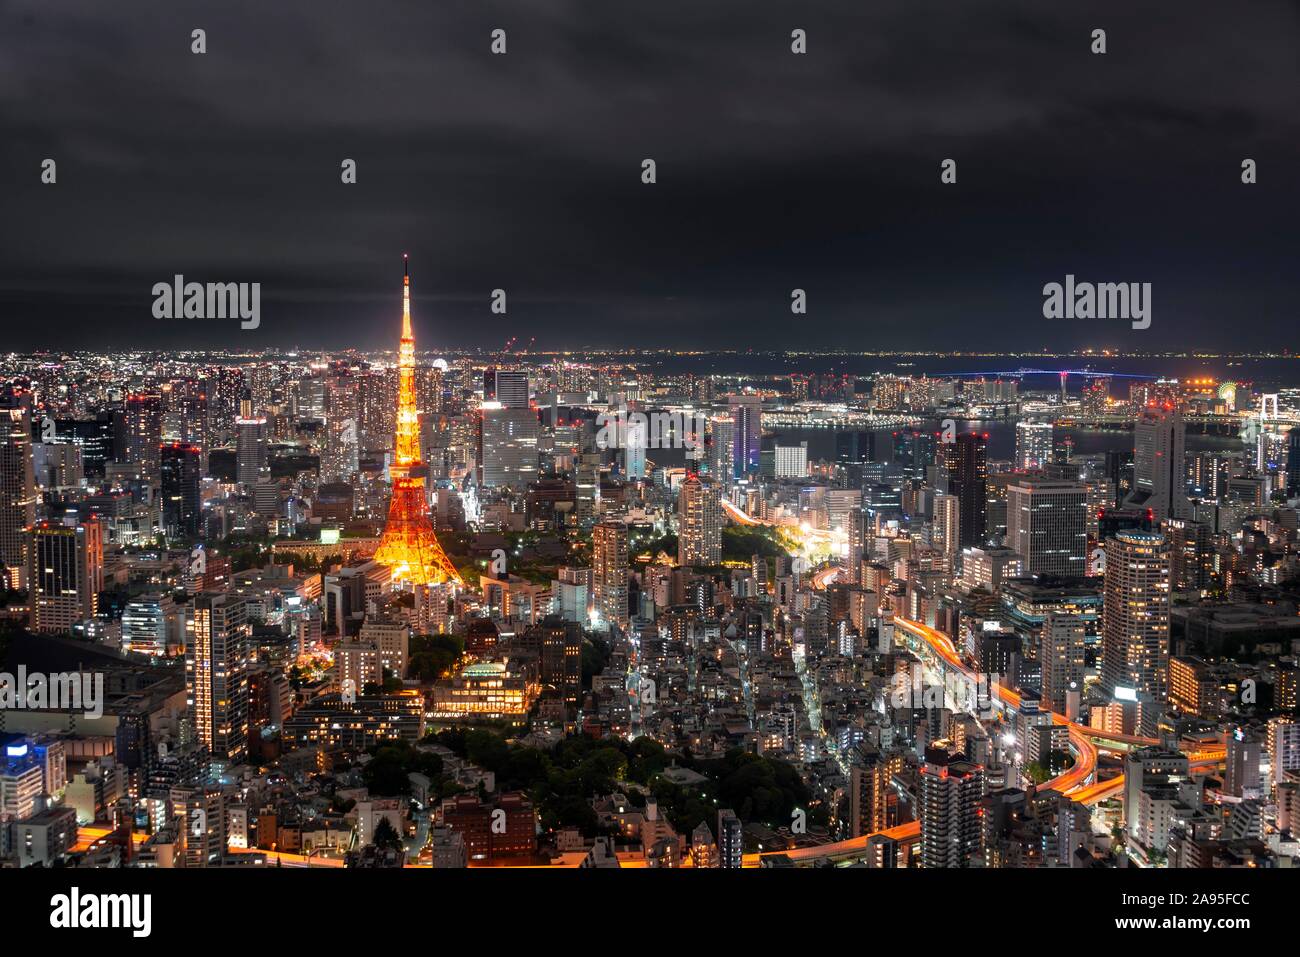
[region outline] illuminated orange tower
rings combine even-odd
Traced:
[[[430,521],[425,486],[426,469],[421,459],[415,376],[414,340],[410,314],[410,290],[408,257],[404,254],[403,321],[398,363],[399,380],[394,464],[390,469],[392,492],[388,519],[374,560],[391,567],[394,579],[417,585],[429,585],[447,582],[461,583],[461,578],[439,544]]]

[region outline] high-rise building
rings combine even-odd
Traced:
[[[1044,469],[1053,459],[1053,439],[1054,427],[1051,422],[1037,422],[1021,421],[1016,424],[1016,465],[1018,469],[1032,471]]]
[[[200,477],[200,450],[195,446],[179,442],[165,443],[160,452],[160,489],[163,531],[168,539],[183,539],[195,537],[199,532],[201,516]]]
[[[729,412],[733,425],[733,475],[738,478],[759,469],[760,461],[762,402],[761,396],[737,394],[729,397]]]
[[[144,476],[156,477],[158,472],[160,447],[162,440],[162,426],[163,408],[162,397],[158,394],[133,393],[126,398],[123,412],[124,442],[121,449],[123,461],[137,465]]]
[[[61,524],[45,521],[33,524],[29,546],[30,564],[28,574],[31,631],[62,633],[70,631],[75,623],[93,618],[97,614],[99,595],[103,588],[103,545],[101,524],[94,519],[73,525]]]
[[[495,382],[492,398],[506,409],[529,409],[529,388],[527,372],[522,371],[493,369]]]
[[[234,763],[241,763],[247,755],[249,726],[249,672],[251,645],[251,631],[245,598],[232,594],[202,593],[195,597],[186,617],[185,657],[187,706],[197,739],[214,757]]]
[[[1300,427],[1293,426],[1288,433],[1286,451],[1286,490],[1288,498],[1300,496]]]
[[[7,587],[14,589],[25,588],[28,567],[29,528],[35,523],[37,498],[32,457],[32,437],[28,396],[11,394],[0,397],[0,563],[4,564]]]
[[[804,441],[797,445],[789,446],[775,445],[774,450],[774,474],[776,478],[804,478],[808,475],[807,462],[808,443]]]
[[[592,531],[594,604],[602,622],[626,629],[629,622],[628,599],[628,537],[626,525],[622,522],[606,521],[595,525]]]
[[[1256,732],[1237,726],[1228,733],[1226,744],[1224,792],[1238,798],[1259,797],[1262,783],[1261,768],[1261,741]]]
[[[1126,529],[1106,541],[1102,621],[1102,687],[1109,693],[1132,700],[1136,694],[1144,694],[1159,702],[1165,701],[1169,646],[1170,596],[1170,564],[1168,544],[1161,533]]]
[[[959,504],[959,548],[982,546],[985,542],[987,495],[987,433],[959,433],[953,441],[940,443],[938,457],[948,492],[957,496]]]
[[[693,472],[681,485],[678,502],[678,564],[685,566],[714,566],[721,562],[721,534],[723,518],[719,486],[711,480],[702,478]]]
[[[1074,482],[1024,477],[1010,484],[1007,489],[1007,543],[1020,556],[1024,575],[1083,576],[1086,570],[1087,548],[1087,491],[1084,485]]]
[[[1139,415],[1135,428],[1134,463],[1134,486],[1125,502],[1127,506],[1152,510],[1157,521],[1190,517],[1190,505],[1186,496],[1185,455],[1185,425],[1180,410],[1174,402],[1166,401],[1147,405]]]
[[[927,749],[920,773],[919,813],[921,826],[921,866],[925,868],[960,868],[970,866],[974,857],[981,852],[982,832],[980,809],[985,787],[984,770],[980,765],[967,761],[963,755],[952,755],[940,749]]]
[[[890,797],[893,792],[893,777],[902,772],[902,758],[900,754],[885,755],[873,749],[866,754],[860,764],[851,767],[850,820],[851,836],[855,838],[886,829],[896,823],[890,817]]]
[[[331,377],[327,382],[326,395],[327,401],[325,446],[321,458],[320,473],[323,482],[351,482],[359,469],[361,441],[360,433],[361,407],[359,382],[353,375],[339,374]]]
[[[1267,727],[1266,741],[1270,758],[1271,773],[1274,787],[1280,782],[1285,781],[1288,773],[1300,770],[1300,721],[1293,716],[1278,716],[1269,720]]]
[[[743,864],[743,833],[741,821],[732,809],[719,809],[717,820],[717,830],[718,864],[719,868],[740,869]]]
[[[648,426],[645,421],[639,419],[628,424],[625,446],[623,450],[624,468],[624,475],[630,479],[644,479],[646,475],[646,453],[649,443]]]
[[[525,490],[529,482],[536,481],[538,472],[538,437],[540,429],[537,413],[528,407],[507,407],[494,402],[484,404],[481,411],[481,484],[488,487],[509,486],[518,490]]]
[[[1067,714],[1067,696],[1070,690],[1082,690],[1085,666],[1085,624],[1081,616],[1052,612],[1046,616],[1040,633],[1038,657],[1041,670],[1041,703],[1047,709],[1062,714]]]
[[[242,417],[236,420],[236,481],[251,490],[261,478],[270,476],[266,430],[267,426],[266,419],[258,417]]]
[[[169,646],[181,647],[182,642],[180,613],[169,592],[155,592],[141,595],[126,604],[122,617],[122,645],[125,650],[153,656],[163,656],[167,654]]]
[[[707,440],[707,465],[709,476],[726,487],[730,487],[735,477],[734,461],[735,445],[735,424],[731,415],[714,415],[710,420]]]
[[[1188,656],[1170,656],[1168,671],[1168,704],[1175,711],[1209,719],[1215,716],[1218,710],[1218,684],[1208,663],[1199,658]]]
[[[938,491],[934,496],[933,517],[933,545],[952,561],[959,555],[960,532],[960,504],[958,496]]]

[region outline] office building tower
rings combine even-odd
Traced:
[[[524,371],[494,369],[494,380],[493,399],[506,409],[528,409],[530,405],[528,377]]]
[[[606,521],[594,526],[592,534],[592,551],[594,595],[595,608],[602,622],[626,630],[629,621],[628,598],[628,538],[626,525],[622,522]]]
[[[921,828],[921,866],[925,868],[960,868],[969,866],[982,849],[981,802],[984,796],[985,780],[983,768],[977,764],[967,761],[963,755],[952,755],[940,749],[931,748],[926,751],[920,774],[919,812]]]
[[[894,464],[901,468],[906,477],[914,479],[926,479],[928,468],[936,463],[938,455],[939,434],[909,427],[892,434],[892,451]]]
[[[186,539],[195,537],[199,534],[201,514],[200,481],[201,477],[200,450],[195,446],[179,442],[165,443],[160,451],[160,488],[162,527],[167,539]]]
[[[721,562],[721,534],[723,519],[719,485],[711,480],[703,478],[692,472],[679,489],[678,508],[678,535],[679,539],[678,564],[685,566],[715,566]]]
[[[958,584],[967,592],[980,587],[993,594],[997,594],[1005,580],[1022,576],[1022,560],[1016,552],[1009,548],[973,548],[964,550],[961,554],[961,573]]]
[[[1266,742],[1270,758],[1272,781],[1274,786],[1286,780],[1289,773],[1300,771],[1300,721],[1293,716],[1278,716],[1269,720],[1267,727]]]
[[[159,657],[167,655],[169,646],[180,647],[182,643],[181,626],[181,613],[170,594],[165,592],[150,592],[133,599],[126,604],[122,617],[122,646],[124,650]]]
[[[99,595],[103,590],[103,550],[102,527],[97,520],[71,525],[43,521],[32,526],[29,547],[30,562],[28,578],[31,631],[62,633],[69,632],[74,624],[93,618],[98,612]]]
[[[1261,742],[1259,736],[1252,730],[1236,726],[1227,734],[1224,785],[1223,792],[1238,798],[1256,798],[1260,796],[1262,780],[1261,769]]]
[[[952,562],[960,552],[960,502],[958,496],[938,491],[934,496],[933,513],[933,545]]]
[[[536,412],[529,408],[508,407],[495,403],[483,405],[481,420],[481,484],[488,487],[508,486],[518,490],[525,490],[529,482],[535,481],[538,473],[538,439],[540,428]]]
[[[1087,489],[1080,483],[1024,477],[1007,487],[1007,543],[1021,558],[1024,575],[1083,576],[1086,569],[1087,547]]]
[[[186,617],[185,668],[188,712],[197,739],[213,757],[235,764],[243,761],[248,754],[249,709],[249,676],[251,629],[247,614],[247,603],[242,597],[232,594],[201,593],[195,597]]]
[[[736,394],[729,398],[729,412],[733,425],[733,475],[738,478],[758,470],[760,463],[762,396]]]
[[[4,566],[7,587],[18,590],[27,586],[29,530],[36,520],[37,491],[34,477],[29,396],[10,394],[0,397],[0,561]]]
[[[1085,622],[1077,615],[1051,612],[1045,618],[1039,638],[1038,658],[1041,670],[1041,700],[1043,708],[1062,714],[1067,713],[1067,696],[1070,691],[1082,690],[1085,666]]]
[[[1185,424],[1176,403],[1167,401],[1162,403],[1149,405],[1142,410],[1135,426],[1134,465],[1134,485],[1125,502],[1126,506],[1151,510],[1157,522],[1170,518],[1190,518],[1190,505],[1187,499],[1184,456],[1185,448]]]
[[[774,450],[774,474],[776,478],[805,478],[807,474],[807,442],[805,441],[797,445],[789,446],[775,445]]]
[[[649,443],[649,430],[647,422],[639,418],[627,424],[625,445],[622,450],[624,475],[629,479],[644,479],[646,475],[646,453]]]
[[[600,469],[598,464],[584,461],[575,468],[575,511],[579,527],[585,531],[591,529],[597,520],[600,512]]]
[[[1286,491],[1288,499],[1300,496],[1300,427],[1293,426],[1288,433],[1286,447]]]
[[[152,478],[158,476],[159,452],[162,440],[162,397],[158,394],[133,393],[126,398],[123,411],[124,442],[121,447],[123,461],[137,466],[142,475]]]
[[[708,434],[706,438],[706,462],[709,476],[725,487],[729,487],[735,479],[734,459],[735,447],[735,423],[730,415],[714,415],[709,421]]]
[[[972,433],[957,434],[954,441],[939,443],[938,453],[941,476],[946,482],[946,492],[957,496],[959,504],[959,548],[977,547],[984,544],[987,489],[987,433]]]
[[[1042,470],[1052,461],[1054,428],[1052,422],[1034,422],[1022,421],[1017,423],[1015,434],[1016,438],[1015,461],[1017,469],[1028,471]]]
[[[1142,694],[1162,703],[1165,699],[1169,649],[1170,589],[1170,561],[1168,544],[1161,533],[1131,530],[1120,532],[1106,541],[1102,620],[1102,686],[1108,693],[1131,700]]]
[[[361,386],[357,378],[350,375],[335,375],[327,381],[327,417],[325,427],[325,445],[321,455],[320,474],[323,482],[350,482],[359,469],[361,446],[360,424],[361,420]],[[378,397],[382,390],[373,388],[370,392]],[[376,405],[388,405],[377,401]]]
[[[267,424],[265,418],[255,417],[242,417],[236,420],[236,481],[250,491],[258,480],[269,476],[268,454],[266,428]]]
[[[92,419],[55,419],[55,443],[70,444],[80,449],[84,476],[91,481],[102,480],[106,474],[107,463],[116,460],[117,455],[115,419],[113,413],[104,413]],[[0,399],[0,409],[4,408],[2,399]]]

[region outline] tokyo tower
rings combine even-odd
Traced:
[[[448,582],[462,583],[459,575],[439,544],[431,524],[425,490],[426,469],[421,460],[415,377],[414,341],[410,313],[410,289],[408,257],[404,254],[403,322],[398,364],[399,376],[395,453],[391,468],[392,494],[388,517],[374,560],[391,567],[393,580],[409,582],[414,585],[430,585]]]

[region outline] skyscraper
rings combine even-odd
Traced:
[[[528,374],[521,370],[494,370],[495,386],[493,392],[493,399],[507,409],[528,409],[530,405],[529,400]]]
[[[733,475],[738,478],[758,469],[760,464],[762,402],[761,396],[737,394],[729,398],[729,410],[733,425]]]
[[[157,477],[159,462],[159,453],[162,437],[162,397],[158,394],[133,393],[127,396],[123,413],[124,436],[123,461],[137,465],[144,476]]]
[[[399,353],[399,381],[394,464],[390,467],[392,491],[387,522],[374,560],[391,567],[394,579],[418,585],[437,584],[448,581],[461,582],[460,576],[443,551],[433,530],[425,487],[426,469],[421,459],[415,375],[414,340],[410,312],[410,283],[404,255],[403,319]]]
[[[540,429],[536,412],[527,407],[506,407],[497,402],[483,404],[481,412],[481,484],[488,487],[509,486],[518,490],[526,489],[528,483],[536,480],[538,472],[538,437]]]
[[[1009,485],[1007,491],[1007,543],[1021,557],[1023,574],[1030,576],[1045,574],[1061,576],[1083,576],[1086,570],[1087,540],[1087,490],[1084,485],[1074,482],[1024,477]]]
[[[1081,616],[1052,612],[1046,616],[1040,633],[1038,656],[1041,672],[1041,703],[1047,709],[1062,714],[1067,714],[1067,695],[1070,690],[1082,690],[1085,667],[1085,625]]]
[[[719,485],[708,479],[702,479],[697,473],[691,473],[680,487],[678,503],[678,564],[685,566],[713,566],[721,563],[721,532],[723,520]]]
[[[921,866],[925,868],[952,868],[969,867],[974,856],[981,851],[982,834],[980,804],[984,794],[984,771],[980,765],[967,761],[963,755],[952,755],[944,750],[928,748],[921,768],[919,811],[921,827]]]
[[[1102,623],[1102,687],[1109,693],[1130,698],[1144,692],[1159,703],[1165,700],[1169,649],[1170,563],[1168,544],[1160,533],[1126,529],[1106,541]]]
[[[1186,496],[1185,453],[1185,425],[1179,407],[1172,401],[1148,404],[1139,415],[1135,428],[1134,461],[1134,487],[1125,501],[1126,506],[1152,510],[1157,521],[1173,518],[1190,518],[1190,504]]]
[[[734,459],[735,447],[735,424],[730,415],[715,415],[710,419],[708,436],[706,440],[707,450],[707,465],[709,476],[724,486],[729,487],[735,478]]]
[[[103,552],[102,527],[98,521],[92,520],[74,525],[59,524],[47,521],[37,523],[31,528],[30,559],[28,578],[31,631],[63,633],[70,631],[74,623],[95,617],[98,610],[98,597],[103,588]]]
[[[594,604],[602,622],[625,629],[629,624],[628,601],[628,539],[626,526],[623,522],[605,521],[596,525],[592,531]]]
[[[35,523],[37,499],[32,458],[32,437],[28,397],[11,393],[0,398],[0,560],[4,565],[8,588],[19,589],[24,588],[28,571],[29,528]]]
[[[647,422],[638,419],[629,423],[626,432],[626,442],[623,450],[624,472],[628,479],[644,479],[646,472],[646,455],[649,439]]]
[[[187,705],[196,736],[214,757],[239,764],[247,755],[249,724],[249,676],[251,627],[247,617],[247,603],[242,597],[231,594],[203,593],[196,595],[186,617],[185,658]]]
[[[200,489],[200,450],[195,446],[177,442],[165,444],[161,449],[160,470],[160,488],[163,532],[170,539],[183,539],[198,536],[201,514]]]
[[[944,442],[939,445],[938,459],[949,493],[957,496],[959,504],[959,523],[958,544],[960,548],[975,547],[984,544],[987,489],[987,434],[971,432],[958,434],[952,442]]]
[[[266,429],[266,419],[258,417],[242,417],[236,420],[236,481],[250,491],[260,479],[269,476],[269,472]]]
[[[1054,428],[1052,422],[1037,422],[1021,421],[1016,424],[1016,468],[1023,470],[1037,470],[1045,468],[1052,460]]]

